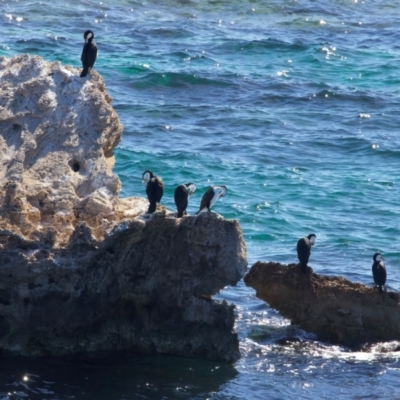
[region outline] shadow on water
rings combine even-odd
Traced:
[[[236,377],[238,373],[232,365],[203,360],[166,356],[143,356],[133,357],[125,354],[111,355],[110,354],[37,358],[2,356],[0,366],[0,400],[11,399],[94,399],[98,400],[123,399],[204,399],[211,393],[220,391],[221,387]]]

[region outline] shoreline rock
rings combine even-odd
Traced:
[[[88,80],[80,78],[77,70],[56,62],[49,63],[37,56],[22,55],[11,58],[0,57],[0,182],[2,189],[0,193],[0,228],[7,228],[5,222],[10,223],[15,231],[32,240],[39,240],[53,230],[55,247],[65,246],[77,222],[82,219],[96,224],[104,217],[114,214],[119,207],[118,195],[121,185],[119,177],[111,172],[115,162],[113,150],[121,139],[123,127],[111,105],[112,98],[107,94],[104,82],[100,75],[94,71]],[[99,239],[105,232],[98,232]]]
[[[222,360],[232,362],[239,358],[237,335],[232,332],[234,323],[234,306],[207,299],[228,284],[234,284],[240,279],[246,266],[245,257],[237,258],[234,251],[244,252],[243,243],[238,234],[238,222],[224,220],[215,214],[204,214],[200,218],[188,217],[178,220],[160,212],[149,221],[136,220],[118,229],[101,243],[94,242],[90,229],[85,222],[78,226],[67,249],[25,249],[14,248],[0,251],[1,278],[0,291],[0,348],[24,355],[60,355],[87,351],[118,350],[124,349],[143,353],[162,353]],[[219,245],[224,240],[231,242],[229,246]]]
[[[161,205],[150,219],[144,217],[148,204],[147,199],[136,197],[118,199],[121,184],[119,179],[112,171],[114,160],[113,150],[121,138],[122,128],[100,75],[93,70],[88,78],[79,78],[79,70],[56,63],[49,63],[36,56],[23,55],[10,58],[0,57],[0,184],[3,189],[0,194],[0,349],[22,355],[55,355],[113,350],[181,355],[233,362],[239,358],[238,341],[234,328],[234,306],[212,300],[211,296],[227,285],[236,285],[247,269],[246,250],[239,222],[225,220],[214,212],[177,219]]]
[[[244,278],[245,284],[255,289],[257,297],[265,301],[273,308],[279,311],[283,317],[290,319],[292,323],[299,326],[306,331],[315,333],[320,340],[352,347],[358,347],[366,343],[372,343],[382,341],[400,340],[400,294],[391,292],[381,294],[376,289],[368,287],[360,283],[351,282],[342,277],[332,276],[322,276],[314,273],[310,267],[307,275],[303,274],[298,264],[287,265],[271,262],[257,262],[251,268]]]

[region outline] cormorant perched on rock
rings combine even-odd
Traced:
[[[222,186],[213,186],[209,188],[202,198],[199,211],[195,214],[198,214],[206,210],[211,211],[211,209],[214,204],[217,200],[218,198],[222,198],[223,197],[227,194],[227,190],[226,186],[220,185]]]
[[[372,271],[375,284],[375,285],[379,287],[379,292],[381,293],[383,292],[383,288],[386,282],[387,274],[385,265],[382,260],[384,260],[384,259],[380,253],[375,253],[373,257],[374,262],[372,266]],[[386,292],[386,287],[385,290]]]
[[[178,186],[175,190],[174,195],[174,199],[177,209],[177,218],[181,218],[185,213],[186,215],[186,209],[188,205],[188,198],[195,192],[196,188],[196,186],[192,183],[186,183],[188,184],[183,184]]]
[[[164,192],[164,184],[161,178],[156,176],[150,171],[146,170],[141,177],[146,184],[146,191],[148,199],[150,203],[148,213],[154,213],[156,209],[156,204],[160,202]]]
[[[299,239],[297,243],[297,253],[299,261],[300,261],[302,272],[306,274],[307,272],[307,266],[308,262],[311,252],[311,248],[315,243],[316,239],[316,235],[315,234],[311,234],[306,237]]]
[[[84,34],[85,43],[82,51],[81,58],[83,69],[81,73],[80,77],[85,77],[90,69],[93,67],[97,57],[97,44],[93,41],[94,35],[91,30],[87,30]]]

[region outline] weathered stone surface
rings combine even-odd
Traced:
[[[237,222],[224,220],[215,214],[204,213],[199,217],[188,217],[178,220],[160,212],[147,222],[137,219],[119,226],[101,243],[94,240],[88,225],[84,222],[77,226],[68,248],[56,249],[33,243],[25,244],[11,237],[0,253],[0,347],[23,354],[63,354],[84,351],[131,349],[135,351],[167,353],[233,361],[239,357],[237,338],[232,331],[234,320],[233,307],[203,298],[216,293],[223,285],[236,283],[242,276],[246,267],[243,244]],[[227,240],[229,245],[221,246]]]
[[[1,204],[0,215],[14,225],[13,230],[33,239],[46,235],[50,225],[55,232],[55,245],[65,245],[74,227],[74,219],[97,220],[114,213],[117,207],[118,195],[121,185],[119,178],[111,172],[114,162],[113,149],[120,140],[123,128],[111,105],[111,98],[107,93],[101,76],[94,71],[88,79],[82,79],[72,67],[63,66],[58,62],[49,63],[37,56],[22,55],[11,58],[0,57],[0,164]]]
[[[27,355],[58,354],[104,350],[128,350],[151,353],[165,353],[230,361],[236,360],[239,356],[237,336],[234,331],[234,307],[211,300],[211,296],[228,284],[235,284],[244,274],[247,266],[245,246],[239,224],[235,221],[227,221],[213,213],[179,219],[160,206],[152,218],[144,218],[149,201],[138,197],[118,199],[121,183],[112,172],[114,162],[113,149],[121,138],[122,127],[113,109],[102,78],[93,70],[88,78],[80,78],[78,70],[25,55],[9,59],[0,57],[0,185],[3,189],[0,194],[0,349]]]
[[[281,314],[306,331],[315,333],[322,340],[354,347],[369,342],[400,340],[400,293],[380,293],[375,289],[367,287],[363,284],[351,282],[341,277],[322,276],[312,272],[311,267],[307,275],[302,273],[298,264],[285,265],[272,262],[256,262],[244,279],[246,285],[255,289],[257,297],[265,301],[273,308],[278,310]]]

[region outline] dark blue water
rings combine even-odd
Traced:
[[[239,219],[244,233],[250,266],[259,259],[294,263],[296,239],[314,231],[318,238],[309,263],[317,273],[342,275],[349,279],[372,285],[371,266],[373,253],[380,250],[386,258],[389,290],[400,290],[400,232],[399,181],[400,143],[399,126],[400,4],[390,1],[270,1],[252,0],[230,1],[175,0],[155,1],[4,1],[0,2],[0,55],[10,56],[23,53],[37,54],[48,60],[79,66],[83,31],[92,28],[100,51],[95,68],[104,78],[114,106],[124,126],[123,140],[116,151],[116,170],[123,184],[121,196],[145,195],[140,175],[147,168],[162,176],[167,186],[162,203],[173,209],[173,191],[179,183],[191,181],[198,186],[187,211],[197,212],[202,194],[210,184],[226,184],[229,194],[214,207],[223,217]],[[113,357],[43,360],[5,358],[0,368],[0,398],[59,399],[258,399],[311,398],[329,399],[400,398],[399,352],[396,343],[385,343],[357,352],[321,343],[294,327],[254,296],[254,291],[240,283],[236,288],[226,287],[217,298],[235,303],[242,358],[234,366],[168,357]]]

